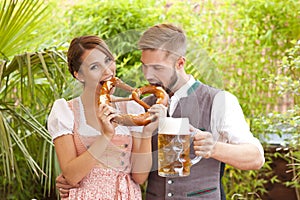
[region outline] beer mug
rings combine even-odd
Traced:
[[[158,136],[158,175],[164,177],[184,177],[190,175],[190,167],[200,161],[202,157],[198,156],[192,159],[190,157],[190,149],[191,139],[192,135],[189,130],[189,118],[177,118],[165,117],[159,119]]]

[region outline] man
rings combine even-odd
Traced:
[[[190,176],[182,178],[167,178],[159,177],[157,173],[157,163],[153,163],[153,169],[148,178],[148,182],[146,198],[150,200],[161,199],[198,199],[202,197],[204,199],[225,199],[221,184],[221,180],[225,163],[242,170],[258,169],[263,165],[264,161],[263,149],[259,141],[253,137],[246,122],[242,111],[236,98],[232,94],[208,86],[195,80],[192,75],[186,74],[185,69],[186,37],[182,29],[170,24],[160,24],[150,28],[141,36],[139,43],[139,47],[142,51],[141,60],[144,75],[150,84],[163,86],[168,93],[173,93],[169,107],[169,115],[173,117],[188,117],[191,124],[196,132],[194,143],[194,154],[204,158],[198,163],[192,166]],[[157,136],[153,136],[153,151],[157,151]],[[155,153],[153,161],[157,160]],[[152,101],[148,97],[147,101]]]
[[[168,109],[169,116],[174,117],[188,117],[192,127],[192,131],[196,132],[192,146],[191,157],[195,155],[202,156],[202,160],[191,167],[191,173],[188,177],[172,178],[166,178],[158,176],[157,169],[157,133],[153,137],[152,145],[153,157],[153,165],[148,180],[146,200],[173,199],[179,200],[184,199],[209,199],[213,200],[226,198],[222,186],[221,181],[225,164],[228,164],[238,169],[247,170],[257,169],[261,168],[264,163],[264,154],[263,149],[259,141],[253,137],[245,120],[242,110],[236,97],[228,92],[213,88],[198,81],[191,75],[186,73],[184,67],[186,62],[185,58],[186,48],[186,36],[182,29],[171,24],[159,24],[148,29],[141,37],[139,43],[139,47],[142,52],[141,58],[143,73],[150,84],[162,86],[170,95],[170,101]],[[154,97],[150,96],[144,100],[150,104],[155,102]]]

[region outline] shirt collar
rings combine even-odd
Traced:
[[[191,86],[195,83],[195,80],[193,76],[191,75],[189,75],[189,78],[188,82],[183,85],[180,89],[175,92],[173,96],[175,96],[173,97],[179,99],[183,97],[187,97],[188,95],[188,91]]]

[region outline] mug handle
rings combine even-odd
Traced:
[[[198,163],[202,158],[202,156],[197,156],[191,160],[191,164],[193,165]],[[197,132],[192,132],[191,137],[193,138],[196,133]],[[207,131],[203,128],[199,128],[199,130],[203,131]]]
[[[202,156],[197,156],[191,160],[191,164],[193,165],[199,162],[202,158]]]

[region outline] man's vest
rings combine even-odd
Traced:
[[[157,133],[152,138],[153,164],[148,180],[146,199],[149,200],[159,200],[168,199],[183,200],[181,199],[196,200],[203,199],[210,200],[226,199],[221,184],[221,178],[223,174],[224,164],[214,159],[206,159],[202,158],[201,161],[191,167],[191,172],[189,176],[176,178],[166,178],[158,176],[157,165]],[[176,118],[183,117],[189,118],[190,124],[199,129],[204,129],[209,132],[211,132],[211,114],[212,104],[215,96],[220,90],[211,87],[197,81],[191,87],[188,92],[188,96],[180,99],[176,108],[172,116]],[[144,99],[147,103],[151,104],[155,103],[155,98],[151,96]],[[190,158],[196,157],[195,156],[193,148],[193,144],[191,144]]]

